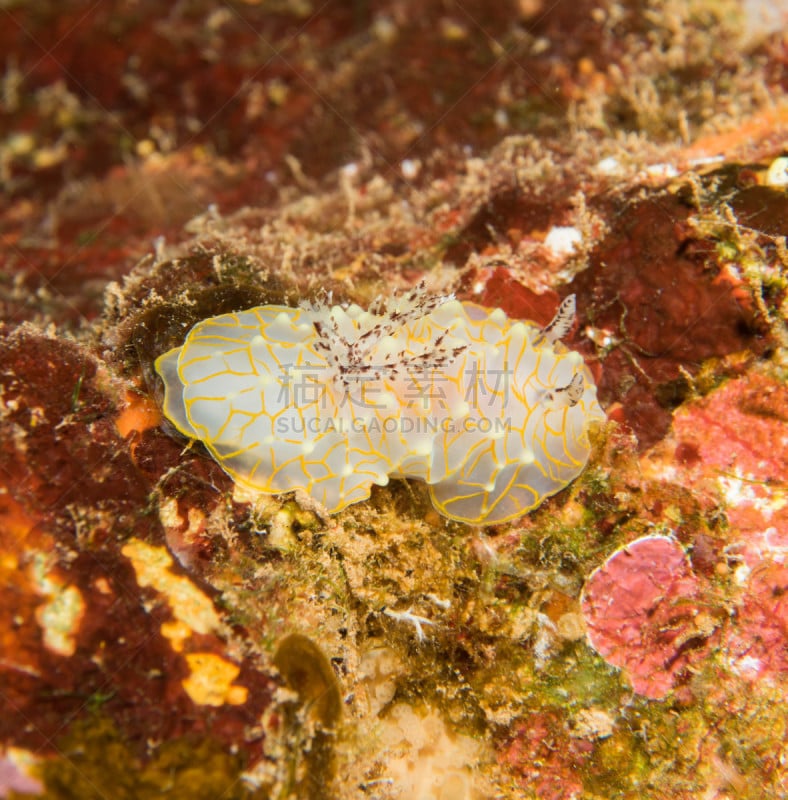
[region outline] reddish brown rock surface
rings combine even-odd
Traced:
[[[758,32],[737,4],[477,2],[432,1],[137,4],[9,3],[0,12],[0,242],[0,793],[40,790],[47,798],[102,796],[171,797],[475,797],[779,797],[785,789],[784,745],[786,649],[786,248],[788,197],[774,165],[788,142],[784,25]],[[301,497],[249,501],[207,455],[163,426],[153,361],[204,317],[261,303],[295,303],[322,290],[361,302],[419,282],[544,325],[567,294],[577,294],[578,319],[566,342],[586,357],[613,425],[598,433],[590,468],[574,485],[516,524],[480,532],[439,518],[421,486],[394,481],[336,518],[325,519]]]

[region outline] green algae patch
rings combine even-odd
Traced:
[[[132,744],[124,739],[112,721],[102,717],[94,717],[76,722],[64,737],[58,741],[59,757],[41,763],[39,777],[46,788],[41,800],[103,800],[109,796],[117,800],[158,800],[164,796],[177,800],[260,800],[268,795],[263,792],[249,790],[242,781],[243,757],[238,754],[230,754],[218,744],[206,738],[185,737],[168,741],[155,748],[149,758],[141,758]]]

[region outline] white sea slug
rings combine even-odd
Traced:
[[[427,482],[434,505],[445,516],[475,525],[502,523],[529,511],[573,480],[583,470],[589,454],[588,424],[605,418],[596,400],[596,388],[581,356],[559,343],[574,319],[574,296],[567,297],[552,323],[545,328],[509,319],[504,312],[425,293],[421,285],[409,293],[375,301],[367,311],[354,304],[330,305],[331,298],[297,307],[263,306],[207,319],[194,326],[183,345],[160,356],[155,365],[165,385],[164,413],[185,436],[202,441],[224,470],[245,488],[268,495],[302,489],[332,513],[369,496],[372,484],[386,485],[390,477],[416,478]]]

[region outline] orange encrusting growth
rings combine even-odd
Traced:
[[[160,424],[162,420],[162,415],[160,410],[152,400],[133,390],[128,390],[125,395],[125,405],[115,421],[116,428],[121,437],[125,439],[133,432],[141,433]]]

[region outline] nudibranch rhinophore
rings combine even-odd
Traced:
[[[502,523],[525,513],[570,483],[583,469],[590,453],[589,424],[605,417],[596,400],[596,388],[581,356],[559,343],[574,322],[574,295],[565,299],[553,321],[543,330],[530,323],[510,320],[504,312],[457,300],[451,295],[427,295],[422,284],[407,293],[375,301],[367,311],[355,304],[331,305],[331,296],[296,308],[274,305],[218,316],[195,324],[183,345],[158,357],[155,366],[165,385],[164,413],[184,436],[202,441],[224,470],[239,484],[255,493],[276,494],[301,489],[332,513],[369,497],[372,484],[385,485],[391,476],[425,480],[437,510],[448,517],[474,525]]]

